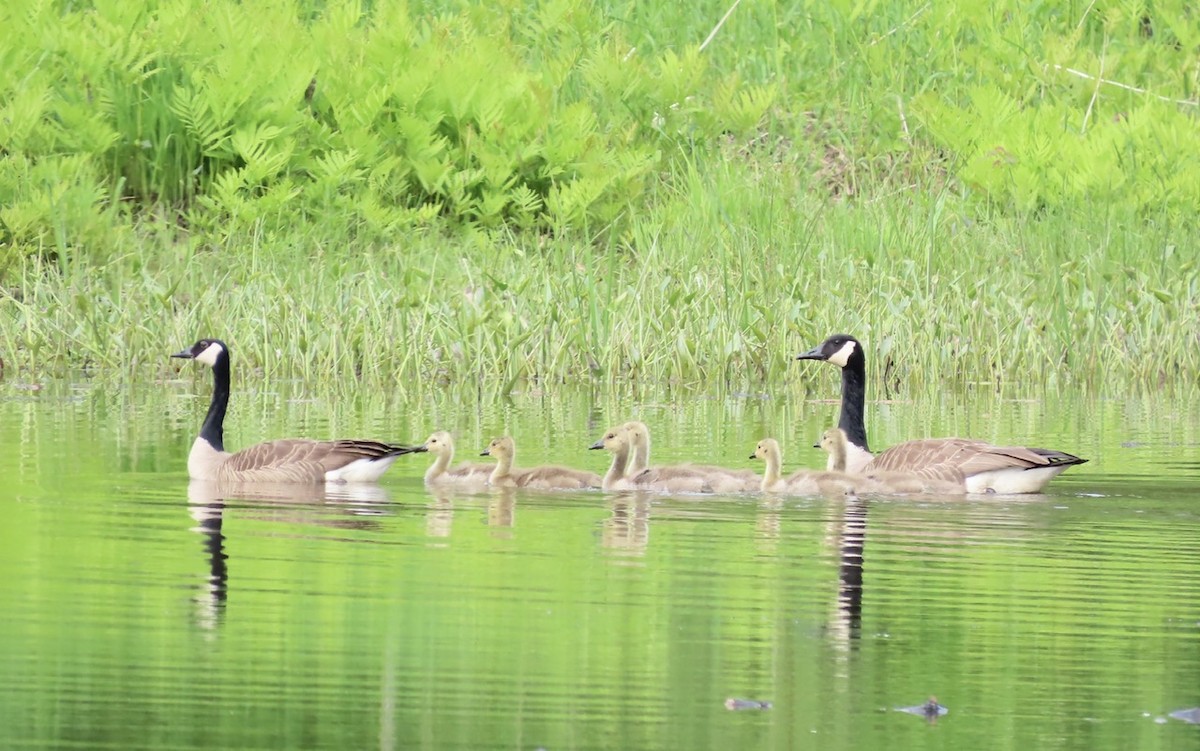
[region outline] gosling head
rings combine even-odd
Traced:
[[[219,362],[228,360],[228,349],[224,342],[219,339],[199,339],[191,348],[171,355],[172,358],[193,359],[210,367],[215,367]]]
[[[595,450],[604,449],[615,453],[623,449],[627,449],[629,444],[628,432],[624,427],[611,429],[606,432],[602,438],[589,446],[589,450]]]
[[[492,439],[487,447],[481,452],[480,456],[493,456],[497,457],[506,456],[512,456],[515,448],[513,439],[508,436],[500,436]]]
[[[764,460],[772,453],[779,453],[779,444],[775,439],[767,438],[759,441],[754,452],[748,459],[759,459]]]
[[[633,445],[640,445],[649,441],[649,430],[645,423],[638,421],[628,421],[622,426],[628,434],[629,441]]]
[[[821,438],[814,446],[814,448],[820,448],[830,453],[834,453],[840,449],[844,450],[845,442],[847,440],[845,432],[839,428],[828,428],[821,434]]]
[[[861,343],[852,336],[844,334],[837,334],[826,339],[823,343],[812,349],[797,356],[796,360],[822,360],[838,366],[843,369],[852,364],[856,366],[865,366],[865,357]]]
[[[437,454],[441,454],[452,453],[454,449],[454,444],[450,433],[443,431],[436,431],[429,436],[425,442],[419,448],[422,450]]]

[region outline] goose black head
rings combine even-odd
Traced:
[[[844,334],[837,334],[826,339],[823,343],[812,349],[797,356],[796,360],[822,360],[844,368],[853,363],[860,366],[865,365],[865,357],[861,343],[852,336]]]
[[[227,356],[228,349],[223,341],[216,339],[200,339],[189,349],[171,355],[172,358],[192,359],[214,368],[218,361]]]

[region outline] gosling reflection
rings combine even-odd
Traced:
[[[188,487],[189,514],[196,523],[192,530],[202,535],[202,545],[207,559],[208,573],[192,599],[195,606],[193,616],[196,626],[208,632],[214,632],[223,623],[226,605],[228,572],[227,565],[228,558],[223,549],[225,539],[222,530],[225,503],[223,499],[212,495],[208,483],[192,480]]]
[[[515,523],[516,499],[516,492],[514,488],[508,487],[494,487],[487,508],[487,524],[492,529],[492,536],[508,539],[512,536],[511,531]]]
[[[782,498],[776,495],[768,495],[763,498],[758,505],[758,512],[755,523],[755,536],[760,552],[772,555],[777,553],[781,530],[781,512],[784,507],[784,502]]]
[[[434,501],[428,506],[425,521],[426,536],[437,538],[447,538],[451,536],[454,518],[454,494],[443,487],[430,488]]]
[[[629,492],[609,495],[608,501],[610,515],[603,523],[601,537],[603,548],[639,556],[644,554],[648,545],[650,526],[650,495],[643,492]]]

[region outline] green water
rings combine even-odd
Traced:
[[[403,457],[376,490],[354,493],[264,492],[223,498],[187,482],[186,455],[207,403],[208,381],[202,377],[121,389],[51,383],[37,392],[11,380],[0,383],[0,605],[0,748],[613,749],[1198,748],[1200,727],[1168,716],[1200,704],[1200,413],[1193,400],[1162,395],[1100,399],[1051,394],[1011,400],[986,392],[867,406],[871,438],[879,446],[917,435],[956,434],[1059,448],[1092,459],[1055,481],[1045,496],[964,500],[763,498],[531,493],[429,494],[420,481],[427,457]],[[418,442],[435,428],[455,431],[462,457],[472,459],[492,435],[510,431],[519,441],[518,465],[553,462],[603,471],[607,456],[584,450],[609,424],[637,416],[654,431],[655,464],[697,459],[742,468],[759,437],[781,438],[788,468],[823,461],[809,446],[837,409],[788,388],[780,395],[549,389],[499,399],[478,392],[362,395],[344,403],[315,399],[297,384],[280,384],[251,393],[236,391],[225,435],[231,449],[274,436],[365,437]],[[934,723],[896,710],[933,696],[950,711]],[[728,698],[770,701],[770,710],[729,711]]]

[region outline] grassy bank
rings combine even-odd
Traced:
[[[126,377],[167,368],[165,355],[202,335],[222,335],[236,348],[240,362],[274,375],[382,384],[486,379],[500,385],[531,377],[751,382],[776,382],[789,367],[789,357],[835,331],[853,331],[871,345],[876,375],[903,382],[1144,383],[1193,379],[1199,365],[1200,273],[1184,254],[1200,237],[1137,222],[1102,224],[1071,216],[1019,221],[1007,217],[968,215],[899,195],[860,206],[833,204],[779,189],[736,190],[748,176],[726,165],[715,174],[696,174],[663,202],[657,216],[635,223],[629,244],[617,249],[516,237],[423,235],[363,253],[306,226],[287,236],[247,235],[220,247],[164,237],[130,245],[126,256],[97,271],[84,263],[51,268],[26,260],[20,298],[7,300],[0,345],[38,376],[79,367]]]
[[[164,356],[202,335],[223,336],[242,363],[274,376],[384,385],[486,379],[504,387],[530,378],[775,383],[795,352],[838,330],[855,333],[871,346],[875,377],[890,383],[1187,384],[1200,372],[1200,231],[1192,220],[1200,199],[1200,137],[1194,100],[1199,60],[1191,7],[1168,2],[1146,9],[1092,2],[1028,9],[1015,4],[743,3],[719,26],[728,5],[586,3],[411,5],[335,3],[59,3],[59,16],[25,0],[0,8],[0,55],[0,339],[5,374],[30,380],[83,370],[101,377],[136,378],[165,370]],[[246,40],[247,26],[271,27],[271,39]]]

